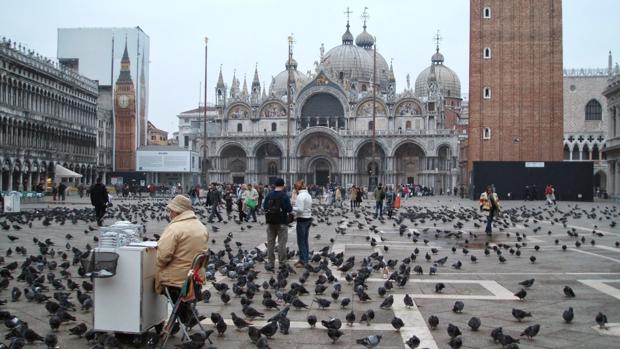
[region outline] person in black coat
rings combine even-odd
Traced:
[[[90,195],[91,203],[94,207],[98,226],[102,226],[103,222],[103,218],[106,212],[106,210],[109,200],[108,192],[100,177],[96,178],[96,184],[93,185],[90,190]]]

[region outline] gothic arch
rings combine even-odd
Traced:
[[[393,145],[392,150],[390,156],[394,157],[398,148],[405,144],[410,143],[411,143],[419,147],[422,151],[424,155],[424,156],[428,156],[428,151],[424,145],[416,140],[412,139],[404,139],[400,141]]]
[[[253,118],[251,106],[244,102],[238,101],[233,103],[227,107],[224,115],[227,119],[232,120],[242,120],[249,119]],[[247,109],[244,111],[241,109]]]
[[[355,117],[365,117],[372,116],[372,102],[373,98],[371,96],[363,99],[356,105],[355,110]],[[387,117],[389,114],[389,110],[387,106],[381,98],[375,98],[375,103],[379,105],[383,108],[383,114],[380,114],[379,108],[376,108],[376,116],[383,117]],[[370,104],[370,109],[366,111],[366,104]],[[364,113],[368,115],[360,115],[360,113]]]
[[[292,145],[292,149],[294,149],[294,154],[299,157],[303,155],[300,154],[301,148],[305,141],[309,139],[313,136],[318,136],[322,135],[328,138],[334,142],[337,146],[338,150],[338,157],[344,156],[344,152],[345,146],[342,140],[339,136],[337,132],[329,128],[325,127],[315,127],[306,129],[299,133]]]
[[[228,141],[222,144],[221,144],[216,153],[219,154],[216,156],[222,156],[222,153],[228,148],[232,146],[234,146],[238,147],[242,149],[246,155],[251,154],[242,143],[235,141]]]

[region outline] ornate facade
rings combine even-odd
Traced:
[[[325,184],[329,182],[348,186],[352,184],[373,187],[376,183],[393,184],[409,183],[433,187],[436,192],[457,186],[457,137],[455,126],[460,110],[460,83],[457,75],[444,65],[444,59],[438,48],[429,67],[421,73],[413,90],[408,77],[406,87],[401,93],[397,93],[393,69],[380,53],[376,54],[376,78],[374,78],[374,39],[366,30],[366,24],[354,42],[348,21],[346,31],[342,37],[342,44],[326,52],[321,45],[320,60],[316,62],[314,71],[305,74],[297,70],[297,63],[293,58],[286,61],[284,70],[272,79],[268,92],[262,87],[256,70],[249,93],[244,80],[243,89],[235,75],[229,90],[224,81],[221,70],[215,91],[217,114],[208,122],[220,133],[208,136],[208,181],[270,183],[277,177],[286,177],[289,181],[301,178],[312,184]],[[287,151],[287,124],[290,124],[290,150]],[[291,104],[287,104],[287,92],[289,85],[292,93]],[[373,146],[373,126],[376,131],[376,142]],[[286,119],[290,105],[290,120]],[[373,87],[377,97],[373,101]],[[287,168],[287,153],[290,164]]]
[[[55,165],[59,164],[83,175],[82,182],[88,184],[93,182],[96,176],[97,156],[96,140],[98,87],[96,82],[88,79],[35,53],[2,37],[0,44],[0,161],[2,165],[1,186],[2,191],[19,190],[31,190],[34,184],[54,178]]]
[[[603,93],[607,100],[608,116],[608,133],[606,143],[606,147],[604,150],[609,166],[609,175],[607,179],[607,191],[611,197],[620,202],[620,67],[616,64],[612,76],[608,82],[607,87]]]

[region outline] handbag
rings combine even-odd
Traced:
[[[401,204],[401,200],[400,195],[396,195],[394,202],[394,208],[399,209]]]
[[[254,209],[257,205],[257,201],[252,198],[247,198],[246,200],[246,204],[250,209]]]

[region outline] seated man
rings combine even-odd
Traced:
[[[191,201],[187,196],[177,195],[166,206],[171,221],[162,234],[157,247],[157,272],[155,282],[155,289],[158,294],[165,294],[164,288],[168,289],[173,302],[177,301],[182,287],[195,257],[208,249],[208,234],[207,229],[200,221],[193,211]],[[187,304],[183,304],[179,310],[179,319],[185,324],[191,324],[192,314]]]

